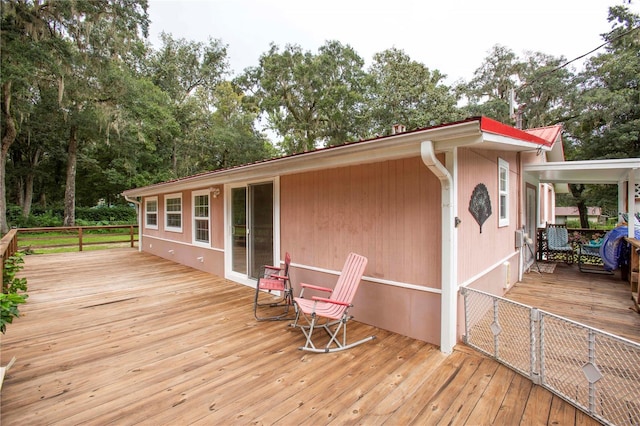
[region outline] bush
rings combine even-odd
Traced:
[[[13,319],[19,316],[19,312],[18,305],[26,302],[28,296],[25,292],[27,291],[27,282],[26,278],[17,278],[16,275],[23,267],[24,262],[22,253],[18,253],[8,258],[5,262],[3,270],[3,287],[0,296],[0,332],[5,333],[7,324],[12,323]]]

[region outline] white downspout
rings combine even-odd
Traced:
[[[441,183],[442,217],[442,233],[441,250],[442,254],[441,267],[441,329],[440,348],[443,353],[451,353],[457,341],[457,308],[458,304],[457,297],[457,236],[455,219],[456,209],[456,190],[455,181],[447,168],[437,159],[432,141],[423,141],[421,145],[421,157],[423,162],[438,178]]]
[[[141,202],[136,199],[132,199],[125,195],[125,200],[134,204],[136,209],[136,216],[138,227],[138,251],[141,252],[142,250],[142,227],[140,210],[140,206]]]

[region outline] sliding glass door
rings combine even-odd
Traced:
[[[231,237],[231,263],[232,271],[250,278],[257,279],[262,265],[272,265],[274,261],[273,257],[274,247],[274,182],[265,182],[236,187],[231,189],[231,211],[230,216],[232,224]]]

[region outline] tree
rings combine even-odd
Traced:
[[[502,122],[514,124],[520,128],[542,127],[562,122],[568,117],[567,109],[575,95],[574,75],[566,66],[567,62],[564,57],[555,57],[539,52],[526,52],[523,58],[518,57],[514,52],[504,46],[495,45],[480,67],[475,71],[473,79],[468,83],[460,85],[457,89],[470,101],[466,108],[470,115],[484,115]]]
[[[409,56],[401,50],[393,48],[374,55],[373,63],[369,71],[374,83],[368,106],[371,128],[374,133],[387,135],[394,124],[401,124],[411,129],[429,126],[462,118],[461,111],[456,107],[457,98],[450,88],[443,83],[446,76],[435,70],[431,71],[424,64],[411,60]]]
[[[531,128],[547,126],[563,122],[569,115],[568,108],[575,95],[575,88],[574,75],[565,65],[568,61],[563,57],[555,57],[539,52],[528,52],[517,68],[519,72],[517,80],[521,83],[514,92],[514,101],[520,106],[518,111],[521,115],[519,122],[522,128]]]
[[[276,156],[275,148],[271,145],[266,136],[255,129],[257,118],[257,112],[247,111],[243,102],[244,95],[235,88],[231,82],[223,82],[217,86],[214,92],[214,111],[209,115],[205,125],[201,127],[197,133],[196,139],[200,148],[194,156],[197,160],[196,171],[221,169],[248,163]]]
[[[56,65],[56,57],[64,55],[64,47],[59,42],[48,37],[49,27],[43,17],[47,12],[46,4],[42,4],[24,0],[2,0],[0,11],[1,17],[0,57],[2,72],[0,76],[1,99],[0,104],[1,113],[2,137],[0,153],[0,232],[4,233],[8,231],[7,216],[6,169],[9,152],[20,132],[20,117],[29,116],[32,107],[38,100],[38,91],[34,89],[40,81],[55,81],[53,69]]]
[[[315,149],[319,145],[342,144],[363,134],[363,115],[364,97],[367,92],[368,78],[363,69],[364,62],[350,46],[334,41],[328,41],[318,50],[318,54],[303,51],[299,45],[288,45],[281,51],[277,45],[272,44],[268,52],[260,56],[260,65],[246,70],[244,74],[237,79],[237,84],[253,95],[249,100],[255,103],[261,112],[265,113],[268,127],[282,138],[280,146],[285,153],[293,153]]]
[[[576,160],[640,157],[640,54],[640,16],[632,13],[625,6],[617,6],[609,9],[608,21],[612,23],[612,31],[603,35],[606,50],[588,60],[585,69],[577,78],[577,85],[579,92],[572,106],[572,119],[566,121],[567,139],[569,143],[566,150],[567,157]],[[587,203],[599,205],[607,210],[614,210],[616,205],[607,205],[607,200],[616,200],[614,187],[588,185],[583,188],[570,185],[582,217],[586,217]],[[583,222],[580,226],[587,227],[589,223]]]
[[[104,98],[105,80],[102,73],[111,64],[122,62],[141,35],[145,35],[148,22],[146,11],[146,1],[116,0],[98,2],[85,0],[52,1],[4,0],[2,11],[3,71],[8,64],[9,73],[3,75],[3,119],[7,130],[3,136],[2,187],[5,188],[4,169],[8,150],[18,133],[15,127],[15,115],[10,109],[14,85],[19,83],[22,89],[37,100],[39,88],[57,87],[59,108],[63,111],[68,133],[67,166],[65,192],[65,224],[70,225],[74,223],[76,161],[80,139],[95,130],[97,118],[106,114],[102,106],[111,106],[114,99]],[[4,192],[0,198],[6,208],[6,200]],[[2,227],[6,229],[6,215],[2,221]],[[36,70],[30,77],[26,70]],[[33,55],[25,55],[25,49]]]
[[[189,160],[195,139],[194,131],[207,124],[205,120],[211,110],[215,88],[220,83],[228,68],[226,47],[218,40],[210,39],[207,44],[180,39],[176,40],[169,34],[163,33],[161,37],[163,45],[158,51],[152,53],[148,66],[148,75],[157,86],[168,95],[173,104],[173,117],[181,130],[169,140],[162,141],[172,146],[171,160],[174,176],[182,176],[194,170]]]
[[[474,76],[470,82],[461,85],[457,88],[469,101],[467,109],[471,115],[484,115],[505,123],[514,123],[511,117],[510,104],[511,94],[518,86],[517,76],[519,75],[522,66],[513,50],[496,44],[490,51],[479,68],[474,72]]]
[[[568,153],[572,159],[596,159],[640,157],[640,55],[640,16],[633,14],[625,6],[610,7],[608,20],[613,23],[611,32],[603,35],[605,45],[605,52],[597,55],[589,60],[584,71],[579,75],[578,84],[580,92],[573,107],[573,115],[577,118],[569,121],[567,127],[572,143]]]

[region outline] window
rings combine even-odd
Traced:
[[[210,230],[209,207],[209,191],[198,191],[193,193],[193,241],[195,245],[209,246],[210,240]]]
[[[152,229],[158,229],[158,201],[157,197],[145,198],[145,227]]]
[[[498,177],[499,199],[499,227],[509,226],[509,164],[505,160],[498,158]]]
[[[181,194],[165,195],[165,230],[169,231],[180,232],[182,231],[182,198]]]

